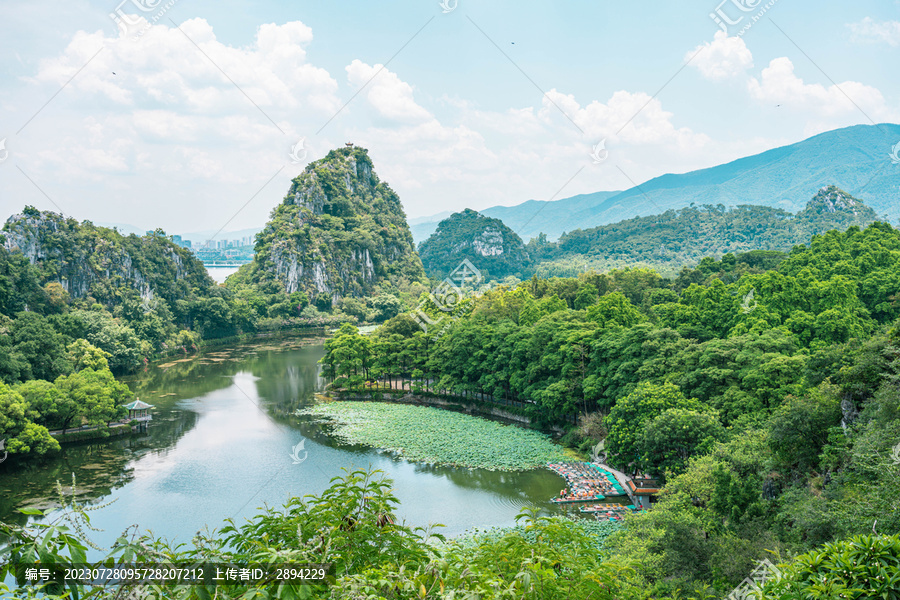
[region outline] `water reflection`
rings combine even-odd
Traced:
[[[249,519],[262,504],[281,504],[292,496],[321,493],[343,469],[378,468],[394,480],[394,493],[401,501],[400,517],[415,526],[444,523],[450,536],[468,528],[511,524],[523,505],[554,510],[549,500],[562,486],[562,479],[545,469],[514,473],[414,464],[368,447],[343,445],[329,435],[329,426],[295,417],[296,409],[310,404],[324,385],[317,362],[324,352],[320,340],[294,338],[253,343],[212,351],[195,358],[169,360],[125,381],[141,399],[155,406],[154,419],[146,432],[105,441],[68,446],[54,459],[14,466],[0,465],[0,520],[20,520],[13,511],[16,507],[53,505],[56,481],[69,485],[73,471],[76,475],[80,502],[115,501],[92,514],[92,523],[105,530],[93,539],[105,547],[132,522],[159,535],[186,541],[203,526],[220,527],[225,518]],[[294,465],[291,449],[303,439],[309,459]]]

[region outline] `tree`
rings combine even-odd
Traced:
[[[61,375],[71,371],[71,366],[65,356],[65,338],[55,331],[45,317],[32,312],[22,312],[17,314],[11,328],[11,336],[17,353],[22,356],[29,366],[26,372],[21,375],[22,379],[39,379],[52,380]]]
[[[211,297],[195,301],[190,308],[193,326],[207,339],[225,337],[234,335],[235,331],[231,309],[225,300],[219,297]]]
[[[644,470],[657,475],[680,474],[686,469],[688,461],[691,457],[708,453],[716,442],[724,439],[725,431],[713,412],[703,412],[678,408],[673,408],[665,411],[648,421],[639,439],[638,445],[641,458],[641,465]]]
[[[59,282],[49,282],[44,287],[44,291],[46,294],[48,306],[54,312],[63,312],[67,307],[69,300],[69,295]]]
[[[365,302],[357,298],[349,297],[342,298],[341,306],[341,310],[348,315],[355,316],[360,321],[364,321],[366,317],[367,309]]]
[[[633,392],[616,402],[605,421],[609,434],[606,441],[606,447],[615,458],[615,463],[624,467],[633,462],[640,462],[641,441],[644,428],[652,419],[669,409],[681,409],[703,412],[705,408],[698,400],[686,398],[675,384],[665,383],[661,385],[645,382],[638,385]]]
[[[788,397],[784,403],[776,409],[769,422],[770,444],[776,455],[784,466],[796,469],[801,472],[809,472],[817,467],[822,448],[828,443],[829,428],[840,424],[842,413],[836,387],[828,384],[822,384],[817,388],[804,395]]]
[[[86,368],[90,368],[96,371],[109,369],[108,359],[113,355],[94,346],[84,339],[79,339],[67,346],[67,357],[76,372]]]
[[[5,451],[11,454],[33,454],[40,455],[59,450],[59,443],[50,436],[47,428],[32,422],[28,417],[28,407],[23,397],[14,389],[0,382],[0,440],[5,440]]]
[[[578,290],[574,302],[574,310],[583,310],[595,304],[598,300],[599,294],[597,287],[590,283],[583,283]]]
[[[90,368],[86,368],[71,375],[59,378],[55,384],[68,400],[73,402],[79,407],[79,411],[90,424],[95,425],[107,424],[126,415],[124,404],[134,396],[125,384],[117,382],[109,370],[96,371]]]
[[[75,419],[80,416],[81,412],[79,407],[74,400],[64,394],[52,383],[41,380],[33,380],[17,385],[15,391],[21,395],[26,405],[26,414],[30,420],[49,429],[62,429],[64,433]]]
[[[376,297],[373,303],[376,313],[375,320],[381,322],[393,318],[399,314],[403,306],[401,301],[395,295],[382,293]]]
[[[324,292],[319,292],[315,299],[315,308],[322,312],[330,312],[332,309],[332,304],[333,298],[332,294]]]
[[[14,341],[10,335],[12,324],[12,319],[0,313],[0,382],[11,384],[21,380],[27,379],[27,374],[30,369],[30,366],[24,356],[15,350],[14,345]]]
[[[629,328],[645,319],[641,313],[636,309],[625,295],[620,292],[612,292],[603,296],[593,305],[588,308],[588,319],[597,323],[604,328],[619,326]]]

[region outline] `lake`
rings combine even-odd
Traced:
[[[211,278],[217,283],[222,284],[227,278],[227,277],[235,273],[239,270],[239,267],[211,266],[206,266],[206,269]]]
[[[394,493],[400,499],[399,517],[415,527],[442,522],[446,527],[438,531],[451,536],[472,528],[514,524],[514,517],[524,505],[555,511],[549,499],[559,493],[565,481],[545,468],[516,473],[415,464],[368,447],[348,446],[329,438],[327,427],[294,416],[294,411],[313,402],[313,394],[325,387],[317,361],[324,355],[321,339],[285,338],[239,345],[150,366],[141,374],[124,379],[140,399],[157,407],[147,431],[105,441],[64,446],[60,454],[48,460],[0,465],[0,520],[24,522],[15,509],[30,506],[46,508],[55,497],[57,480],[69,490],[74,472],[78,501],[106,505],[91,513],[92,525],[104,530],[91,538],[105,548],[132,523],[161,536],[188,542],[203,527],[218,528],[231,516],[242,522],[264,504],[280,505],[290,497],[321,493],[343,469],[373,468],[382,470],[394,480]],[[303,440],[307,459],[294,465],[292,448]]]

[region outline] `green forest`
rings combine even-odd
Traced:
[[[848,578],[825,582],[822,565],[830,552],[853,552],[864,534],[897,534],[900,519],[900,233],[885,223],[828,232],[786,252],[753,252],[707,259],[667,280],[651,269],[629,268],[571,278],[532,279],[512,288],[503,286],[460,302],[441,328],[439,308],[423,297],[423,307],[438,324],[425,332],[407,314],[396,317],[369,337],[346,328],[327,342],[326,371],[336,388],[353,389],[372,381],[402,379],[404,389],[504,404],[511,400],[538,425],[573,424],[564,441],[585,451],[603,440],[610,464],[663,477],[666,489],[652,511],[629,520],[604,546],[612,564],[628,564],[652,597],[701,597],[705,589],[727,594],[765,557],[777,563],[810,551],[792,563],[799,579],[823,585],[817,595],[779,595],[774,598],[854,597]],[[889,547],[887,599],[898,597],[900,570],[896,538],[870,543],[870,554],[883,542]]]
[[[723,598],[766,558],[783,573],[762,591],[765,598],[899,598],[900,581],[900,232],[886,223],[829,231],[787,251],[758,250],[707,257],[669,278],[642,266],[507,283],[457,300],[449,314],[422,285],[381,283],[368,298],[310,298],[302,290],[288,294],[275,280],[257,284],[239,275],[217,287],[183,255],[181,277],[171,275],[171,243],[162,232],[140,238],[30,210],[28,224],[55,223],[40,239],[66,253],[66,260],[32,262],[22,253],[0,249],[0,429],[10,455],[47,454],[60,447],[48,430],[117,421],[132,393],[114,378],[166,353],[191,351],[208,340],[301,324],[341,326],[325,344],[324,373],[337,393],[446,395],[522,413],[538,428],[562,427],[564,444],[585,454],[601,442],[608,463],[626,471],[651,473],[665,482],[653,510],[628,516],[621,526],[597,532],[595,522],[523,512],[516,527],[454,540],[397,522],[390,480],[379,473],[355,470],[335,479],[324,493],[261,509],[252,521],[198,534],[189,544],[175,546],[148,533],[125,532],[109,555],[130,562],[331,562],[328,584],[280,584],[210,588],[198,585],[157,588],[146,592],[163,598],[600,598],[604,599]],[[89,508],[62,497],[63,520],[1,525],[5,574],[15,562],[81,563],[89,546]],[[128,278],[96,278],[81,293],[72,284],[79,262],[95,260],[104,244],[140,265],[142,279],[160,287],[148,302]],[[26,585],[11,593],[23,597],[114,597],[116,589],[51,586],[42,591]],[[384,321],[373,334],[361,335],[353,322]],[[428,316],[427,332],[409,311],[415,305]],[[60,264],[65,272],[71,294],[60,284]]]

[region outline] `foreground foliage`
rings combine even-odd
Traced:
[[[628,581],[630,571],[622,565],[602,563],[597,555],[594,539],[577,523],[567,519],[542,517],[529,511],[520,515],[521,529],[474,544],[447,542],[435,547],[426,540],[444,541],[428,530],[414,529],[396,523],[397,500],[391,493],[391,483],[376,472],[355,471],[332,480],[332,486],[319,497],[294,498],[281,508],[268,508],[242,526],[229,521],[220,531],[197,535],[189,546],[174,546],[150,536],[123,535],[107,556],[129,562],[163,562],[172,563],[221,562],[239,564],[332,563],[335,570],[325,585],[218,586],[143,586],[141,593],[147,597],[186,600],[245,598],[324,598],[341,599],[476,598],[491,599],[638,598],[636,587]],[[1,553],[0,579],[12,571],[11,561],[34,562],[60,566],[84,561],[89,548],[82,531],[90,523],[85,508],[73,506],[68,515],[82,530],[81,535],[64,523],[35,523],[27,527],[0,525],[0,532],[11,541]],[[61,598],[66,591],[52,584],[42,589],[26,585],[6,594],[22,598],[44,597]],[[71,598],[110,598],[117,590],[93,589],[73,584],[67,591]]]
[[[243,525],[229,521],[218,531],[198,533],[190,543],[175,545],[147,534],[140,536],[130,527],[105,555],[109,560],[132,563],[224,563],[235,564],[332,563],[333,569],[323,584],[295,585],[273,582],[263,585],[143,585],[138,588],[93,588],[74,583],[63,586],[56,582],[34,586],[25,582],[13,591],[0,583],[0,591],[7,597],[82,600],[121,597],[125,594],[169,600],[250,599],[408,600],[414,598],[436,600],[567,600],[572,598],[597,600],[708,599],[721,597],[708,588],[692,595],[675,590],[668,594],[654,591],[632,561],[610,555],[598,547],[597,533],[590,523],[559,517],[546,517],[525,509],[514,527],[447,541],[430,530],[411,528],[396,522],[397,499],[391,494],[391,482],[378,472],[354,471],[333,479],[331,487],[320,495],[291,499],[285,506],[266,508]],[[791,561],[778,562],[782,578],[767,585],[761,598],[784,600],[815,598],[897,598],[900,556],[900,536],[866,536],[827,546]],[[35,522],[23,527],[0,524],[0,533],[8,542],[0,552],[0,579],[20,571],[13,565],[40,562],[47,566],[63,567],[85,561],[94,547],[89,540],[91,508],[69,503],[63,517],[53,522]],[[41,517],[40,511],[28,509],[25,513]]]

